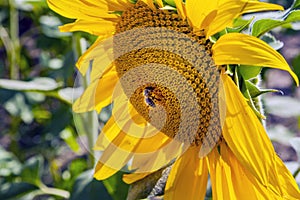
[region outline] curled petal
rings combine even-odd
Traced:
[[[291,69],[288,64],[280,53],[279,53],[267,44],[259,39],[255,37],[239,33],[231,33],[222,36],[212,47],[213,53],[213,58],[216,65],[238,64],[259,66],[275,68],[283,70],[288,71],[295,81],[297,85],[299,85],[299,81],[295,73]]]

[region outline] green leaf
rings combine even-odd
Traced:
[[[276,39],[273,35],[269,33],[265,33],[265,34],[261,36],[261,39],[267,43],[276,50],[277,50],[281,49],[284,45],[283,42],[280,41]]]
[[[252,31],[252,35],[257,37],[279,26],[285,25],[291,23],[291,22],[295,22],[300,20],[300,10],[293,10],[295,11],[291,11],[287,16],[285,15],[277,19],[269,19],[271,18],[266,19],[262,19],[258,20],[253,24]]]
[[[40,78],[36,78],[31,81],[24,81],[5,79],[0,79],[0,88],[19,91],[51,91],[57,89],[59,86],[59,84],[54,80],[50,78],[44,77],[38,77]]]
[[[23,168],[21,173],[22,181],[33,184],[38,186],[40,184],[41,180],[40,178],[42,173],[44,160],[42,156],[36,156],[31,158],[24,163]]]
[[[74,200],[91,199],[99,199],[112,200],[104,185],[101,181],[97,181],[97,180],[93,178],[93,170],[89,170],[82,173],[82,174],[78,176],[74,184],[71,194],[70,200]]]
[[[107,179],[103,181],[103,183],[107,189],[109,193],[113,198],[115,200],[126,199],[129,187],[129,185],[123,182],[122,179],[124,173],[119,171],[114,175]]]
[[[244,80],[248,80],[256,77],[260,74],[262,67],[257,66],[241,65],[238,67],[239,71],[239,72],[244,79]]]
[[[300,7],[300,0],[294,0],[293,7],[294,9]]]

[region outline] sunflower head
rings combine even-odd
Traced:
[[[262,126],[249,106],[252,100],[251,95],[246,102],[238,87],[241,81],[227,71],[231,67],[237,68],[249,66],[271,67],[286,70],[298,81],[286,62],[280,54],[256,37],[237,32],[226,33],[227,27],[233,27],[233,20],[245,13],[266,10],[282,9],[282,7],[257,1],[240,0],[236,1],[220,0],[216,1],[204,0],[202,5],[196,0],[185,0],[163,1],[141,0],[137,1],[115,0],[110,5],[108,0],[98,1],[91,0],[87,3],[83,2],[73,11],[93,9],[80,16],[73,24],[63,26],[61,30],[78,30],[83,26],[87,32],[99,35],[98,39],[79,60],[78,65],[80,71],[85,73],[91,65],[91,84],[73,106],[74,110],[78,112],[93,110],[100,112],[103,107],[113,103],[112,116],[103,128],[97,141],[95,149],[104,151],[95,169],[95,177],[101,180],[109,177],[126,165],[141,178],[175,161],[167,185],[166,199],[185,198],[185,193],[182,189],[185,183],[194,190],[186,198],[204,198],[209,170],[213,184],[214,195],[218,194],[219,188],[223,189],[220,199],[231,199],[231,194],[235,197],[243,193],[241,189],[234,190],[232,185],[219,185],[226,176],[230,180],[238,181],[237,177],[245,177],[249,192],[249,196],[254,195],[260,197],[270,193],[272,197],[285,192],[279,191],[278,186],[281,181],[291,179],[287,173],[269,178],[269,171],[275,174],[274,165],[286,172],[277,160],[271,160],[276,156]],[[267,148],[262,152],[267,161],[262,164],[257,150]],[[62,3],[52,7],[61,12],[65,12],[61,6],[68,3]],[[295,184],[290,181],[293,189],[292,195],[296,196]],[[181,181],[186,167],[187,178]],[[235,173],[235,168],[240,176],[234,177]],[[102,6],[96,6],[98,2]],[[194,189],[198,187],[202,190]]]

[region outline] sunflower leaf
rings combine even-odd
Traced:
[[[292,22],[300,21],[300,10],[295,10],[290,12],[289,11],[288,15],[282,15],[282,17],[276,19],[272,18],[274,19],[262,19],[255,21],[252,27],[252,35],[257,37],[262,35],[267,32],[277,27],[281,26],[286,25]]]
[[[276,39],[273,35],[269,33],[266,33],[260,38],[267,43],[276,50],[277,50],[281,49],[284,45],[282,41],[281,43],[281,41]]]
[[[43,170],[44,160],[42,156],[35,156],[26,161],[24,165],[22,170],[21,175],[23,181],[37,186],[40,184],[42,171]]]

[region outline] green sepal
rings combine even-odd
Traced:
[[[247,90],[248,90],[251,97],[251,98],[255,98],[263,94],[272,92],[273,93],[279,93],[283,94],[283,92],[279,90],[273,89],[261,89],[250,81],[248,80],[245,81],[245,82]]]
[[[247,100],[248,105],[249,105],[254,112],[260,121],[261,120],[266,118],[260,111],[260,105],[256,105],[257,102],[256,101],[257,99],[252,97],[250,92],[247,86],[247,81],[243,78],[239,72],[239,69],[237,65],[234,70],[234,80],[239,89],[243,95]]]
[[[254,18],[247,20],[242,19],[240,18],[236,18],[234,22],[233,28],[226,28],[223,30],[210,37],[211,42],[215,43],[220,37],[226,34],[231,33],[239,33],[243,31],[243,30],[247,28]]]
[[[248,20],[246,20],[239,18],[235,19],[233,24],[233,28],[226,28],[226,33],[239,33],[243,30],[247,28],[253,20],[254,18],[254,17]]]
[[[176,8],[176,4],[175,4],[174,0],[164,0],[164,1],[166,4]]]
[[[237,68],[239,69],[239,73],[243,78],[244,80],[248,80],[256,77],[261,73],[262,67],[258,66],[242,65],[241,65]]]
[[[248,82],[250,81],[245,81],[241,76],[240,79],[240,90],[244,96],[247,100],[248,105],[250,106],[256,115],[260,120],[265,119],[267,118],[259,111],[259,107],[258,109],[255,104],[254,99],[251,95],[250,90],[249,90],[247,82]]]
[[[123,11],[114,11],[110,13],[113,14],[114,14],[120,17],[123,13]]]

